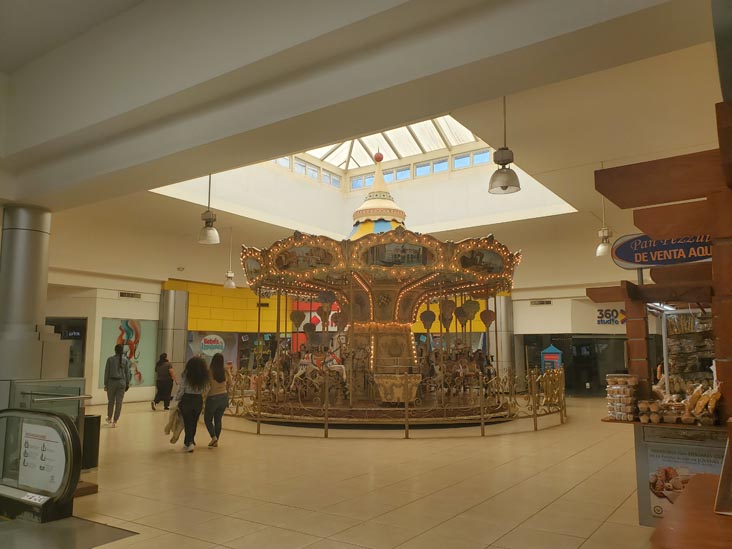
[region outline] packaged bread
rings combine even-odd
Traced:
[[[717,403],[721,397],[721,392],[720,388],[721,384],[712,391],[708,404],[709,413],[714,414]]]
[[[694,389],[689,399],[689,410],[695,410],[698,401],[703,393],[702,384],[698,384]]]
[[[693,412],[697,415],[701,415],[711,398],[712,389],[709,389],[702,394],[697,401]]]

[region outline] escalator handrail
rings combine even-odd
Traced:
[[[61,491],[48,497],[55,502],[65,502],[72,499],[77,487],[80,478],[82,462],[82,452],[80,438],[76,426],[70,417],[65,414],[39,410],[9,408],[0,411],[0,418],[43,419],[59,422],[61,427],[60,431],[65,449],[69,449],[69,453],[61,484]]]

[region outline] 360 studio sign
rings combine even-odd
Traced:
[[[597,325],[618,325],[625,324],[627,319],[625,309],[607,308],[605,309],[597,309],[597,315],[596,319]]]

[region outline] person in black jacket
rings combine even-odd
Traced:
[[[163,400],[165,410],[169,410],[170,403],[173,384],[177,382],[172,364],[168,360],[167,353],[162,353],[160,356],[155,368],[156,380],[156,394],[154,399],[151,403],[152,410],[156,411],[156,405]]]

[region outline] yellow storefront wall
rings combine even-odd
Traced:
[[[188,330],[195,331],[243,332],[257,333],[257,294],[248,288],[227,289],[220,285],[171,279],[163,283],[163,290],[172,290],[187,291],[189,296]],[[274,296],[269,298],[262,298],[262,303],[269,303],[268,307],[261,307],[261,325],[260,332],[277,332],[277,300]],[[285,300],[284,294],[280,299],[281,316],[280,325],[282,333],[291,330],[289,315],[291,308],[291,300]],[[485,332],[485,325],[480,319],[478,313],[472,323],[468,322],[466,330],[476,332]],[[420,319],[420,314],[428,308],[424,303],[417,314],[417,322],[411,327],[414,333],[424,333],[425,329]],[[462,331],[462,327],[454,317],[450,327],[451,332]],[[429,330],[433,333],[440,333],[440,324],[436,319]],[[437,315],[439,310],[433,303],[429,308]],[[481,299],[481,311],[485,308]]]
[[[243,332],[255,333],[258,331],[257,294],[248,288],[227,289],[220,285],[174,280],[169,280],[163,283],[163,290],[187,291],[189,296],[188,323],[188,330],[195,331]],[[261,332],[277,332],[277,297],[268,298],[262,298],[262,303],[269,306],[261,308]],[[280,297],[280,326],[282,332],[291,329],[289,318],[289,299],[287,308],[285,297]]]

